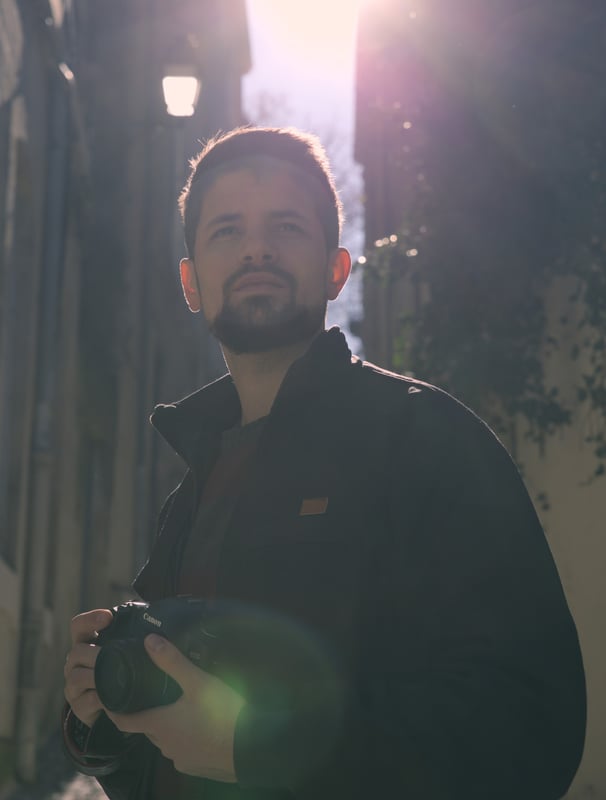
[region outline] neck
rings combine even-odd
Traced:
[[[262,353],[235,354],[223,347],[223,354],[238,393],[242,410],[241,424],[245,425],[269,414],[276,396],[287,372],[293,363],[307,351],[312,338],[296,344]]]

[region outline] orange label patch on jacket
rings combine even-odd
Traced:
[[[319,497],[317,498],[309,498],[302,501],[299,513],[300,516],[309,515],[320,515],[326,512],[328,505],[328,497]]]

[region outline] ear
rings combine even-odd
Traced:
[[[332,251],[329,257],[327,281],[327,295],[329,300],[335,300],[338,296],[350,275],[352,263],[350,254],[346,248],[340,247]]]
[[[185,258],[180,261],[180,274],[182,287],[186,302],[190,310],[194,313],[199,312],[201,307],[201,300],[198,282],[194,264],[190,258]]]

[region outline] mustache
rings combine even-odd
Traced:
[[[223,286],[223,293],[225,298],[235,283],[241,278],[247,275],[259,272],[271,274],[285,283],[290,289],[294,289],[296,284],[294,277],[289,273],[273,263],[266,265],[246,265],[240,268],[227,279]]]

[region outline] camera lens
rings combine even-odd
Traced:
[[[180,686],[153,663],[145,651],[143,644],[139,639],[118,639],[102,647],[95,664],[95,684],[100,700],[109,711],[126,714],[175,702],[182,694]]]
[[[136,674],[141,671],[137,667],[136,662],[141,660],[137,656],[137,643],[133,641],[116,641],[102,647],[95,664],[95,684],[100,699],[104,706],[112,711],[122,712],[131,708],[133,694],[135,690]]]
[[[147,655],[141,640],[115,640],[101,647],[95,665],[95,681],[97,692],[102,703],[108,710],[118,713],[129,713],[174,702],[181,694],[181,689],[169,676],[153,664]]]

